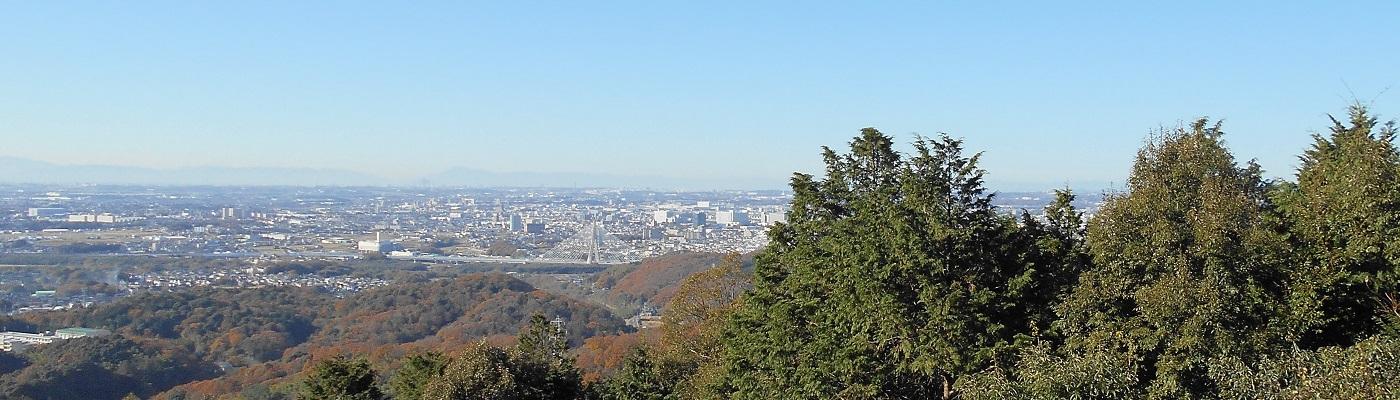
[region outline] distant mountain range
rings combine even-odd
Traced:
[[[492,187],[599,187],[706,190],[717,189],[786,189],[786,176],[769,179],[762,177],[731,179],[709,178],[681,178],[652,175],[620,175],[578,172],[500,172],[466,168],[453,168],[443,172],[423,177],[426,183],[438,186]]]
[[[223,167],[215,166],[174,168],[157,168],[102,165],[66,165],[15,157],[0,156],[0,183],[73,184],[259,186],[414,186],[421,185],[461,187],[595,187],[670,190],[765,189],[786,189],[790,176],[731,178],[679,178],[654,175],[619,175],[581,172],[501,172],[459,167],[409,180],[398,180],[349,170],[308,168]],[[988,185],[996,190],[1040,192],[1068,185],[1081,192],[1097,192],[1115,185],[1108,182],[1092,181],[1069,181],[1053,184],[1030,182],[1001,181],[989,179]]]
[[[348,170],[304,168],[216,167],[157,168],[103,165],[66,165],[14,157],[0,157],[0,183],[68,184],[168,185],[261,186],[361,186],[418,185],[480,187],[599,187],[708,190],[713,189],[781,189],[786,187],[786,176],[775,179],[712,179],[678,178],[649,175],[619,175],[588,173],[501,172],[464,168],[455,168],[416,179],[402,181]]]

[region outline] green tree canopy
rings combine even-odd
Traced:
[[[770,229],[770,246],[757,257],[754,287],[744,298],[725,333],[725,391],[733,398],[935,398],[953,396],[953,383],[964,374],[984,368],[1008,352],[1017,335],[1028,332],[1025,314],[1017,311],[1027,286],[1013,286],[1012,281],[1026,281],[1021,251],[1011,247],[1018,227],[1013,218],[997,214],[985,189],[977,155],[964,156],[961,142],[945,135],[935,139],[918,138],[907,158],[893,149],[891,138],[869,127],[850,143],[850,153],[841,155],[824,148],[825,178],[796,173],[791,183],[794,194],[788,223]]]
[[[377,400],[384,397],[376,384],[376,374],[367,361],[362,359],[352,359],[341,356],[318,362],[302,382],[302,390],[299,398],[309,400]]]
[[[390,382],[391,391],[395,400],[419,400],[424,399],[423,392],[425,386],[436,377],[441,375],[449,359],[439,353],[433,352],[411,354],[405,359],[402,365],[395,373]]]
[[[518,336],[518,345],[508,349],[495,348],[480,341],[445,365],[441,373],[428,381],[421,392],[420,399],[431,400],[500,399],[543,399],[566,400],[579,398],[584,393],[580,373],[567,353],[567,342],[564,331],[541,315],[536,314]]]
[[[1294,307],[1300,330],[1299,341],[1305,348],[1332,345],[1346,345],[1379,332],[1388,327],[1393,331],[1400,327],[1400,228],[1400,153],[1393,143],[1396,132],[1393,122],[1382,125],[1360,104],[1351,106],[1347,122],[1334,119],[1330,135],[1314,134],[1314,145],[1302,155],[1297,185],[1281,191],[1280,199],[1301,252],[1301,267],[1296,271]]]
[[[1139,152],[1128,182],[1128,192],[1110,197],[1089,226],[1087,239],[1095,263],[1059,310],[1070,348],[1086,355],[1096,351],[1125,352],[1140,357],[1149,397],[1211,397],[1216,384],[1206,374],[1212,357],[1238,356],[1246,360],[1277,348],[1279,332],[1271,326],[1282,312],[1285,242],[1268,216],[1271,208],[1257,164],[1239,166],[1223,144],[1221,127],[1202,118],[1189,126],[1164,131]]]
[[[505,350],[487,345],[483,342],[478,342],[451,361],[440,376],[432,380],[423,388],[421,398],[425,400],[465,400],[486,399],[503,400],[526,399],[516,381],[509,354]]]

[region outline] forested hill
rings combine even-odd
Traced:
[[[24,314],[25,320],[45,329],[79,326],[108,329],[117,334],[131,338],[169,342],[211,362],[227,360],[236,364],[254,363],[279,359],[284,350],[303,342],[317,330],[317,321],[325,316],[334,298],[310,289],[280,287],[248,289],[221,289],[205,288],[179,292],[148,292],[120,299],[112,303],[89,308],[79,308],[68,311]]]
[[[646,259],[638,263],[620,265],[609,268],[597,274],[594,280],[595,287],[608,289],[607,299],[610,304],[644,304],[663,309],[685,278],[715,266],[722,260],[725,254],[682,251]],[[752,267],[752,255],[744,258],[748,267]]]
[[[145,293],[95,307],[56,312],[25,314],[23,322],[40,329],[80,326],[109,329],[117,334],[109,341],[74,341],[83,344],[48,356],[62,346],[37,346],[41,350],[25,355],[34,361],[17,360],[14,370],[0,376],[0,388],[8,388],[11,398],[25,398],[25,393],[42,393],[68,381],[54,376],[88,377],[102,392],[79,392],[82,398],[116,398],[129,392],[146,397],[183,383],[219,377],[217,363],[236,370],[229,376],[176,389],[170,396],[193,392],[215,395],[242,391],[248,386],[265,387],[297,372],[306,360],[347,352],[380,351],[388,362],[408,349],[449,348],[492,337],[507,340],[526,325],[531,315],[538,314],[566,319],[572,342],[579,343],[591,335],[621,333],[625,328],[621,320],[599,306],[537,290],[521,281],[503,274],[471,274],[452,279],[388,285],[340,299],[308,289],[290,288],[234,289],[202,289],[184,292]],[[39,362],[38,358],[83,361],[70,363]],[[173,370],[164,369],[170,365],[185,365]]]
[[[528,284],[507,275],[495,274],[473,274],[461,278],[408,285],[392,285],[371,289],[337,302],[331,315],[312,341],[319,345],[376,345],[413,342],[430,338],[458,343],[497,334],[513,334],[524,326],[530,316],[536,313],[564,319],[571,343],[577,344],[597,333],[613,333],[623,330],[623,323],[604,308],[567,297],[536,290]]]

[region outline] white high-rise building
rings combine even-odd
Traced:
[[[743,211],[735,210],[726,210],[724,211],[719,211],[715,213],[715,222],[719,224],[728,225],[745,225],[749,223],[749,215]]]
[[[382,232],[376,232],[374,240],[363,240],[358,242],[357,249],[362,252],[377,253],[385,253],[391,250],[393,246],[390,241],[384,240]]]
[[[519,214],[511,214],[508,224],[509,231],[518,232],[525,230],[525,225],[522,218]]]
[[[226,207],[220,209],[219,215],[221,220],[235,220],[243,218],[244,214],[242,210],[232,207]]]
[[[772,225],[776,223],[781,222],[785,223],[787,219],[786,212],[782,211],[775,211],[771,212],[767,212],[762,214],[762,223],[765,225]]]
[[[658,224],[664,224],[669,222],[673,215],[671,210],[657,210],[653,212],[653,221]]]

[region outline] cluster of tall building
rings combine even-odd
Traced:
[[[244,210],[232,207],[225,207],[220,209],[219,210],[219,219],[224,220],[237,220],[245,218],[246,214]]]
[[[531,234],[540,234],[545,232],[546,225],[543,220],[534,218],[527,220],[518,213],[512,213],[505,217],[498,217],[498,219],[504,219],[503,224],[505,228],[512,232]]]
[[[67,222],[90,223],[122,223],[139,221],[145,218],[137,217],[126,217],[103,213],[105,214],[71,214],[67,216]]]
[[[110,224],[132,222],[143,220],[141,217],[121,216],[108,213],[70,213],[66,208],[54,207],[32,207],[27,209],[26,215],[30,218],[41,220],[55,221],[77,223],[106,223]]]
[[[726,226],[744,226],[756,223],[766,226],[786,221],[786,213],[781,210],[761,210],[757,212],[757,222],[748,210],[732,209],[710,211],[702,208],[708,207],[709,202],[698,202],[696,208],[688,210],[662,209],[652,211],[652,223],[659,225],[673,224],[678,225],[693,225],[701,228],[711,223]],[[708,216],[711,211],[715,215],[711,220]]]

